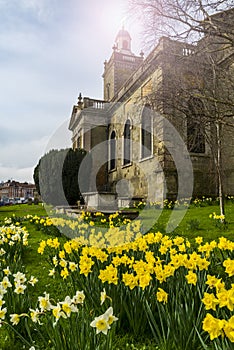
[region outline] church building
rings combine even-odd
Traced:
[[[81,190],[88,207],[97,208],[118,208],[131,206],[134,201],[143,200],[147,202],[161,203],[165,199],[173,200],[201,196],[218,196],[218,172],[222,172],[223,186],[225,194],[234,195],[234,107],[233,85],[234,81],[234,48],[209,33],[195,45],[190,45],[163,37],[159,41],[157,45],[145,59],[142,51],[137,57],[132,51],[130,34],[124,27],[117,33],[111,57],[104,63],[103,84],[103,101],[79,95],[78,102],[73,108],[69,126],[72,133],[73,148],[81,148],[87,150],[89,160],[81,166],[81,177],[87,179],[86,185]],[[234,23],[234,14],[230,12],[224,15]],[[222,155],[222,168],[217,167],[217,158]],[[225,48],[218,51],[217,44]],[[211,47],[216,49],[210,57]]]

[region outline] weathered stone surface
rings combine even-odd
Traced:
[[[207,92],[211,88],[213,76],[211,68],[207,63],[201,49],[213,37],[206,38],[196,47],[171,40],[167,38],[162,38],[157,46],[144,61],[142,57],[137,57],[131,52],[130,37],[124,32],[120,31],[116,39],[118,44],[113,48],[113,53],[109,61],[105,63],[104,77],[104,98],[108,103],[103,105],[99,102],[99,108],[78,108],[74,106],[71,119],[70,130],[74,133],[72,138],[74,147],[80,145],[90,152],[99,143],[106,142],[106,147],[102,155],[103,163],[98,172],[98,176],[94,179],[99,189],[106,187],[116,194],[120,188],[119,183],[123,180],[129,185],[125,195],[122,191],[117,197],[120,206],[129,206],[131,197],[139,197],[150,201],[162,202],[165,197],[176,199],[178,191],[178,179],[183,173],[183,181],[190,183],[192,178],[185,166],[186,160],[191,159],[193,170],[193,195],[217,195],[217,183],[213,156],[216,143],[213,119],[215,111],[208,104],[204,107],[210,111],[210,121],[206,123],[204,131],[208,136],[204,143],[202,152],[188,152],[188,104],[192,96],[199,96],[200,91]],[[229,126],[223,127],[222,140],[223,170],[224,188],[226,194],[234,194],[234,122],[233,117],[227,116]],[[232,86],[234,69],[233,48],[226,52],[227,56],[221,55],[222,63],[226,68],[230,70],[231,82],[227,82],[227,75],[222,75],[223,70],[218,67],[220,96],[226,95],[233,104],[234,99]],[[152,137],[147,141],[151,148],[144,159],[142,146],[146,134],[142,131],[142,120],[143,110],[146,105],[152,111],[150,131]],[[130,158],[127,164],[124,160],[124,150],[125,126],[128,121],[130,125]],[[110,148],[108,141],[115,130],[115,151],[116,157],[115,168],[110,170],[109,162]],[[127,44],[127,49],[121,46],[126,38]],[[98,156],[93,161],[93,166],[98,163]],[[95,197],[89,196],[90,204]],[[218,111],[223,116],[227,111]],[[120,35],[126,35],[125,39]],[[93,105],[89,98],[89,104]]]

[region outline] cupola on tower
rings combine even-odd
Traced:
[[[126,54],[131,54],[132,56],[131,47],[131,39],[130,35],[128,31],[124,30],[124,28],[122,28],[118,33],[115,40],[116,47],[118,51]]]
[[[139,56],[134,55],[131,50],[131,37],[128,31],[123,28],[118,32],[116,37],[114,46],[112,47],[113,51],[109,61],[105,61],[104,66],[104,72],[103,76],[104,80],[104,101],[111,101],[118,91],[128,79],[131,75],[139,66],[143,60],[143,53]]]

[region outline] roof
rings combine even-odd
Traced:
[[[128,31],[123,28],[125,27],[122,27],[121,31],[120,29],[117,35],[115,40],[119,39],[117,38],[120,37],[128,37],[131,41],[131,37]]]

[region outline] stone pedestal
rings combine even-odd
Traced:
[[[83,194],[84,199],[87,207],[87,209],[91,209],[103,211],[114,211],[118,210],[118,207],[116,197],[116,193],[106,192],[88,192]]]

